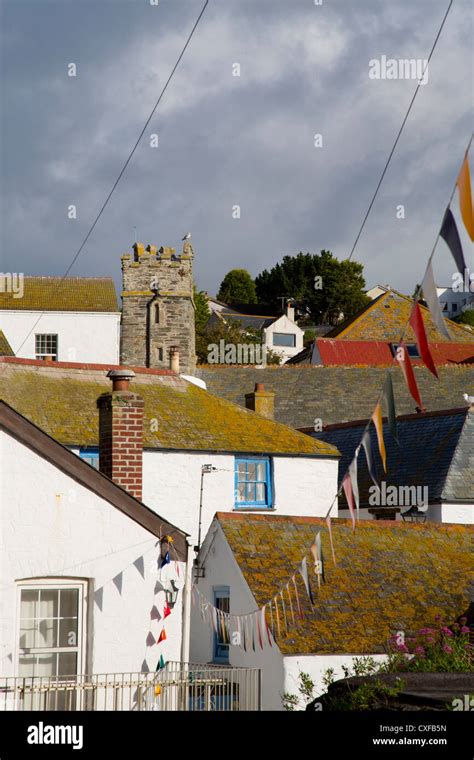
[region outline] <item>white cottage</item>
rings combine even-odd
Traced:
[[[360,521],[354,533],[350,520],[336,519],[331,522],[336,565],[333,561],[329,534],[325,519],[310,517],[218,513],[215,517],[199,554],[196,575],[198,592],[194,591],[191,619],[191,659],[203,662],[228,663],[235,667],[261,668],[262,674],[262,709],[282,710],[284,693],[300,696],[298,690],[300,672],[307,674],[313,681],[315,698],[325,692],[323,676],[331,668],[336,679],[343,677],[342,666],[352,666],[355,657],[370,656],[378,663],[385,659],[389,638],[400,630],[408,637],[423,627],[440,625],[435,616],[440,615],[444,624],[451,624],[469,610],[473,566],[474,526]],[[309,549],[320,531],[325,579],[319,585],[314,570],[314,559]],[[314,603],[310,603],[299,569],[304,556],[307,560],[309,582]]]
[[[138,697],[149,700],[155,695],[147,693],[147,673],[154,675],[161,654],[165,661],[188,661],[189,635],[186,613],[189,607],[188,545],[185,534],[31,423],[2,401],[0,405],[0,461],[1,465],[0,536],[1,577],[0,596],[0,709],[57,708],[85,709],[86,694],[79,689],[48,691],[47,684],[81,678],[97,686],[107,678],[130,682],[126,693],[122,685],[119,695],[127,701],[127,709],[136,709]],[[88,709],[111,707],[114,695],[98,688]],[[165,630],[166,639],[157,644],[161,631]],[[18,689],[18,679],[25,679],[23,691]],[[171,561],[161,566],[168,550]],[[166,600],[172,614],[164,614]],[[41,682],[43,689],[33,688]]]
[[[0,293],[0,328],[4,333],[15,355],[23,358],[55,361],[115,364],[119,363],[120,315],[113,278],[57,277],[27,276],[20,275],[16,289],[1,288]]]
[[[206,533],[216,511],[288,514],[325,515],[337,489],[338,449],[263,416],[271,413],[273,395],[261,387],[248,395],[247,403],[256,411],[245,409],[211,394],[169,370],[137,368],[133,371],[113,372],[116,389],[110,396],[111,386],[103,367],[37,362],[0,356],[0,397],[56,439],[105,473],[163,517],[191,535],[195,543]],[[120,415],[124,415],[125,425],[131,425],[123,441]],[[115,421],[110,438],[110,414]],[[105,447],[108,439],[112,448],[111,452]]]

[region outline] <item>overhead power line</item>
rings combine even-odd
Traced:
[[[206,0],[192,28],[167,80],[160,93],[147,119],[137,138],[135,143],[121,169],[113,185],[76,253],[74,255],[70,263],[60,281],[61,282],[65,279],[73,267],[101,217],[129,164],[146,130],[158,107],[180,63],[193,36],[201,20],[210,0]],[[45,312],[42,312],[16,351],[17,355],[36,327]]]
[[[438,31],[422,74],[411,100],[404,118],[379,180],[372,198],[359,230],[348,259],[350,261],[357,245],[380,188],[397,145],[406,123],[419,90],[420,86],[433,54],[454,0],[450,0],[450,2]]]

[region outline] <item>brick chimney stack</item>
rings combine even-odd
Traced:
[[[97,401],[99,412],[99,469],[137,499],[142,500],[142,467],[144,403],[142,397],[129,390],[129,382],[136,374],[130,370],[110,370],[107,375],[112,381],[112,391],[102,394]]]
[[[245,395],[245,407],[269,419],[274,419],[274,405],[275,393],[272,391],[265,391],[264,383],[256,383],[254,391]]]

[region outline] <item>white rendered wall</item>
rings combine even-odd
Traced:
[[[0,326],[15,354],[21,358],[35,359],[35,334],[58,334],[58,361],[107,364],[119,364],[120,313],[54,312],[46,312],[42,314],[39,322],[35,325],[41,313],[36,311],[10,310],[12,311],[0,311]],[[26,341],[22,344],[28,334]]]
[[[291,321],[285,314],[264,330],[266,348],[280,355],[284,360],[292,357],[298,353],[303,349],[303,340],[304,332],[296,323]],[[285,346],[273,346],[273,333],[295,334],[295,347]]]
[[[15,581],[26,578],[51,576],[91,579],[90,590],[104,586],[102,612],[92,598],[86,599],[90,617],[87,671],[96,673],[115,672],[140,672],[142,668],[154,671],[160,654],[167,660],[181,660],[182,590],[173,611],[164,622],[167,638],[162,644],[146,647],[147,633],[152,632],[156,640],[164,621],[151,620],[150,613],[154,604],[161,613],[164,602],[164,593],[159,582],[156,566],[158,551],[155,537],[116,509],[7,434],[0,432],[0,496],[0,675],[15,675],[17,668],[17,624],[16,615],[19,592]],[[144,579],[131,563],[144,553]],[[121,595],[110,580],[124,569]],[[184,565],[180,565],[180,578],[184,579]]]
[[[334,669],[334,681],[345,677],[341,667],[346,666],[350,667],[353,663],[354,659],[369,656],[379,663],[384,662],[388,656],[384,654],[362,655],[328,654],[330,655],[303,655],[285,656],[283,661],[284,671],[284,692],[299,696],[298,709],[305,709],[305,704],[298,691],[299,677],[300,672],[308,674],[315,684],[314,697],[321,696],[327,690],[323,682],[323,676],[328,669]]]
[[[255,600],[246,582],[224,537],[220,526],[215,523],[216,527],[216,534],[210,546],[208,557],[204,562],[206,576],[198,581],[199,591],[213,604],[213,587],[228,586],[230,590],[230,614],[241,614],[257,610]],[[261,650],[257,643],[255,654],[251,648],[245,652],[238,646],[230,645],[229,654],[229,662],[233,667],[257,668],[262,670],[262,710],[282,710],[282,704],[280,695],[283,691],[284,678],[283,658],[279,649],[275,644],[271,647],[267,644]],[[199,604],[192,606],[191,619],[191,641],[190,658],[191,662],[212,662],[213,654],[213,632],[208,622],[201,619]]]
[[[166,452],[146,450],[143,455],[143,502],[197,540],[198,533],[201,469],[202,464],[210,464],[218,468],[217,472],[204,475],[204,483],[201,538],[205,536],[215,513],[219,511],[229,512],[234,510],[234,479],[235,459],[234,455],[179,452]],[[276,514],[288,515],[325,516],[337,489],[338,459],[273,457],[273,478],[274,510]],[[337,504],[331,513],[337,517]]]
[[[441,506],[442,522],[445,523],[470,524],[474,524],[474,504],[443,503]]]

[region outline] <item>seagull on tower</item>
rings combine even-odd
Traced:
[[[182,241],[186,241],[190,239],[191,238],[191,234],[189,231],[182,239]]]

